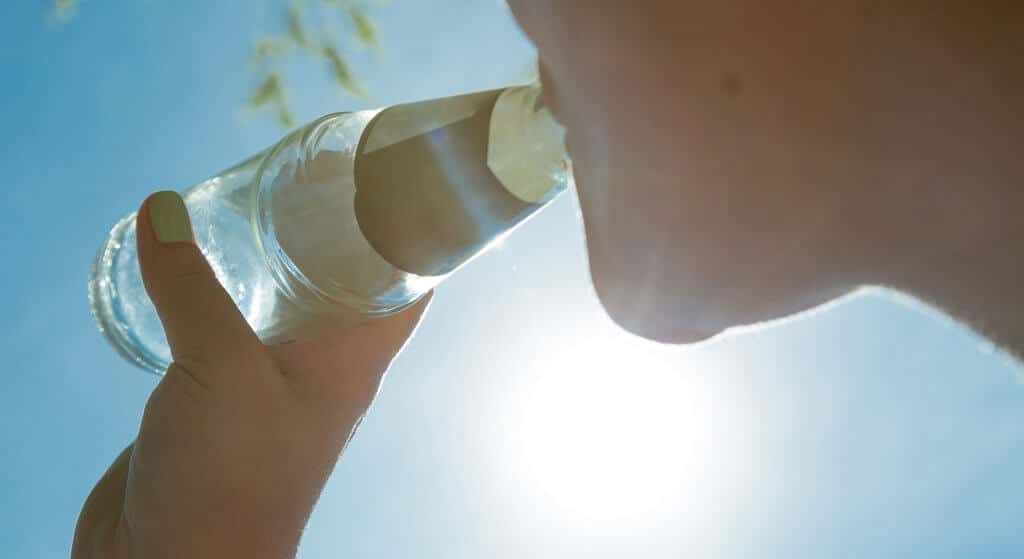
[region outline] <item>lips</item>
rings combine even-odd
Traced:
[[[542,92],[542,98],[545,105],[557,121],[565,127],[566,126],[555,89],[555,84],[550,69],[544,61],[539,59],[538,62],[538,69]]]

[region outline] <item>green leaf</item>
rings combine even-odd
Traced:
[[[362,95],[363,92],[361,87],[355,79],[346,62],[336,48],[332,46],[327,46],[323,48],[323,53],[327,60],[330,68],[339,86],[344,90],[356,95]]]
[[[271,102],[282,98],[282,94],[281,79],[276,73],[272,73],[262,82],[250,99],[247,104],[254,109],[258,109],[266,105]]]
[[[273,37],[264,37],[256,41],[254,45],[254,54],[259,59],[269,58],[288,53],[292,48],[292,44],[290,40]]]
[[[370,46],[377,46],[377,32],[373,23],[361,8],[353,7],[349,9],[349,15],[355,27],[356,37],[360,42]]]
[[[73,18],[77,10],[78,0],[53,0],[52,9],[52,15],[57,21],[64,22],[68,21]]]
[[[289,129],[295,126],[295,119],[293,114],[285,101],[282,99],[277,104],[277,118],[280,125],[285,128]]]
[[[289,35],[296,44],[304,48],[309,47],[310,42],[299,10],[296,6],[291,6],[288,11],[288,25]]]

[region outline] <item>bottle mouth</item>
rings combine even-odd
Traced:
[[[117,287],[112,275],[114,256],[120,248],[120,241],[127,227],[134,227],[135,213],[116,224],[107,240],[101,247],[94,262],[88,284],[88,291],[91,313],[101,334],[115,351],[128,361],[151,373],[162,376],[169,365],[165,360],[144,350],[144,344],[132,336],[124,321],[120,318],[122,314]]]
[[[491,118],[487,154],[487,166],[510,193],[524,202],[534,204],[544,204],[565,190],[571,172],[570,163],[565,144],[566,131],[543,103],[541,91],[537,83],[505,89],[495,104]]]

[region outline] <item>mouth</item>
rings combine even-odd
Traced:
[[[541,87],[541,94],[544,104],[552,115],[562,126],[567,128],[563,116],[556,92],[554,82],[550,70],[543,60],[538,60],[538,70]]]

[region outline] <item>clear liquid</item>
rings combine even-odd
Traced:
[[[219,280],[251,325],[262,325],[280,304],[273,279],[268,272],[251,221],[253,179],[262,159],[260,154],[196,186],[183,196],[191,218],[196,241]],[[136,217],[133,213],[117,224],[97,260],[97,269],[90,286],[90,294],[97,320],[119,351],[145,368],[161,370],[172,360],[160,321],[143,285],[137,254]]]
[[[266,343],[286,343],[322,328],[324,324],[357,323],[373,313],[355,306],[358,301],[374,301],[390,309],[399,308],[432,287],[437,280],[410,276],[385,261],[361,235],[354,213],[355,188],[352,178],[350,155],[327,151],[302,164],[302,173],[296,173],[294,166],[281,168],[269,179],[275,186],[270,192],[273,211],[267,217],[275,225],[276,241],[284,259],[296,268],[289,273],[303,275],[301,283],[289,275],[275,277],[266,257],[257,226],[259,204],[257,175],[264,157],[263,153],[193,187],[182,196],[191,217],[195,240],[218,279],[255,332]],[[98,259],[90,290],[95,315],[110,341],[128,359],[154,372],[162,372],[172,360],[158,315],[144,288],[137,253],[135,213],[116,224]],[[330,290],[336,297],[344,289],[351,306],[322,290]]]

